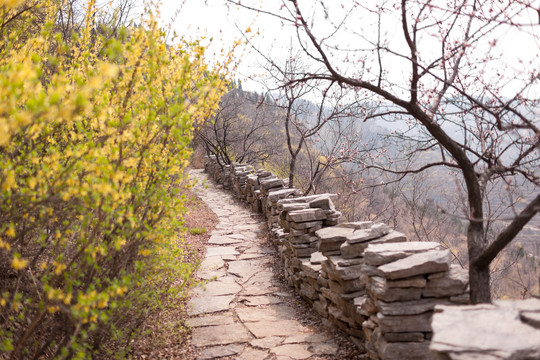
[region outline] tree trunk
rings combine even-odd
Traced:
[[[486,266],[480,266],[473,261],[482,253],[484,248],[483,227],[482,222],[471,220],[469,226],[467,235],[469,259],[469,273],[470,299],[472,304],[487,303],[491,303],[490,280],[490,269],[489,264]]]
[[[288,187],[291,188],[295,187],[294,186],[294,180],[295,168],[296,158],[294,157],[292,157],[289,164],[289,183]]]

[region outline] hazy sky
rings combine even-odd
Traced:
[[[254,44],[264,53],[283,60],[288,54],[288,48],[291,43],[296,44],[294,26],[282,23],[274,18],[236,7],[227,8],[224,0],[188,0],[184,2],[176,0],[163,0],[162,18],[166,24],[174,17],[173,28],[177,33],[187,36],[199,37],[205,33],[214,39],[209,49],[209,55],[218,57],[222,49],[229,50],[236,39],[241,38],[243,32],[250,27],[251,31],[247,36],[260,32],[253,40]],[[525,37],[517,37],[509,33],[491,34],[502,46],[504,50],[501,54],[500,59],[510,65],[510,71],[527,71],[523,64],[515,62],[517,56],[536,57],[531,66],[540,67],[538,56],[540,49],[538,38],[534,41]],[[263,58],[247,46],[240,55],[242,61],[237,77],[242,79],[262,73]],[[383,31],[393,50],[407,54],[399,19],[388,18],[383,24]],[[358,38],[347,37],[357,30],[369,33],[371,24],[364,22],[363,18],[349,19],[353,27],[339,33],[335,40],[341,45],[354,44],[350,47],[358,46]],[[406,61],[400,62],[399,56],[394,58],[384,66],[391,66],[391,75],[397,77],[391,81],[398,83],[409,77],[410,64]],[[342,15],[340,3],[350,6],[354,1],[332,0],[325,2],[326,9],[338,19]],[[327,20],[319,16],[316,31],[320,39],[335,30]],[[277,12],[282,2],[275,0],[267,0],[261,2],[265,8]],[[253,82],[245,81],[244,85],[253,90],[263,91],[264,87]],[[437,38],[421,40],[426,44],[432,43],[438,48]],[[353,71],[363,66],[346,64]],[[364,3],[376,4],[376,0],[364,0]],[[318,2],[312,0],[314,10]],[[183,2],[182,10],[176,15]],[[532,28],[538,34],[538,27]],[[247,4],[255,1],[245,0]],[[423,54],[430,54],[424,49]],[[376,33],[375,27],[371,33]],[[366,68],[371,65],[365,63]]]

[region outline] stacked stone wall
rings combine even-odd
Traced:
[[[210,156],[206,158],[205,168],[212,178],[266,217],[271,239],[276,245],[283,263],[288,282],[313,308],[323,319],[325,324],[337,327],[348,334],[358,347],[366,351],[370,359],[430,359],[429,346],[432,337],[431,322],[434,306],[468,303],[467,292],[468,279],[466,272],[458,266],[451,265],[451,254],[437,243],[421,242],[408,242],[404,235],[391,229],[385,224],[368,221],[349,223],[340,223],[341,214],[333,204],[335,194],[321,194],[304,196],[296,189],[287,187],[288,182],[265,170],[256,170],[248,164],[233,164],[222,167],[218,165],[216,159]]]

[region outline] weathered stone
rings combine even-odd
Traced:
[[[372,225],[369,229],[365,229],[359,230],[355,229],[353,233],[347,238],[348,243],[353,244],[363,242],[370,240],[376,239],[388,234],[390,232],[390,228],[385,224],[380,223]]]
[[[224,265],[224,261],[221,257],[215,256],[211,257],[209,257],[204,259],[201,263],[199,270],[199,272],[204,272],[217,270],[223,267]]]
[[[235,357],[235,360],[246,360],[261,359],[265,359],[269,354],[265,351],[248,347],[249,348],[245,348],[239,356]]]
[[[206,257],[218,256],[233,255],[238,255],[239,253],[240,252],[236,251],[235,247],[206,247]]]
[[[202,350],[200,354],[197,358],[197,360],[205,360],[214,359],[227,356],[231,356],[236,355],[243,351],[244,346],[240,344],[230,344],[232,345],[218,346],[210,347]]]
[[[267,336],[269,337],[264,337],[259,339],[255,339],[250,342],[251,345],[256,347],[265,348],[267,349],[272,348],[282,343],[283,342],[283,338],[275,336]]]
[[[218,245],[223,245],[234,244],[243,242],[243,240],[226,236],[216,235],[212,235],[209,240],[208,242],[209,244]]]
[[[292,359],[296,359],[300,360],[309,358],[312,354],[308,349],[308,344],[285,344],[287,345],[282,345],[269,350],[277,356],[286,356]]]
[[[411,255],[407,257],[381,266],[377,269],[383,273],[383,277],[390,279],[397,279],[410,277],[423,274],[426,274],[443,271],[447,271],[452,257],[449,250],[445,249],[446,250],[432,250]]]
[[[298,190],[293,188],[294,189],[286,188],[288,189],[283,189],[271,192],[268,196],[267,200],[269,202],[277,205],[277,202],[282,199],[292,196],[298,195],[299,191]],[[263,187],[264,189],[264,185],[262,185]]]
[[[324,213],[321,209],[316,208],[314,209],[308,209],[291,211],[287,213],[287,220],[297,222],[306,222],[311,221],[322,220],[326,219],[326,215]]]
[[[381,337],[381,341],[379,345],[379,353],[381,360],[394,360],[398,359],[403,360],[411,360],[430,359],[429,342],[386,342]]]
[[[263,268],[256,262],[258,260],[239,260],[237,261],[230,261],[228,264],[228,273],[247,280],[249,278],[259,271]]]
[[[357,222],[352,222],[342,223],[337,226],[337,227],[344,228],[357,229],[355,230],[366,229],[370,229],[373,224],[373,222],[371,221],[359,221]]]
[[[261,189],[266,190],[272,189],[275,188],[279,188],[283,187],[283,181],[279,179],[271,179],[269,180],[260,180],[260,183]]]
[[[328,342],[325,338],[324,342],[320,342],[312,343],[308,347],[308,351],[318,355],[336,355],[339,349],[338,345],[332,342]]]
[[[353,304],[358,307],[357,308],[357,312],[361,315],[365,316],[369,316],[374,313],[376,313],[378,309],[373,301],[369,296],[365,295],[359,297],[355,298],[354,297]]]
[[[322,224],[322,221],[310,221],[308,222],[303,222],[299,223],[293,222],[290,223],[290,227],[294,229],[305,229],[323,225]]]
[[[211,314],[213,315],[195,317],[189,318],[187,322],[188,325],[193,328],[194,327],[207,326],[220,325],[233,324],[233,318],[227,314]]]
[[[445,273],[444,277],[428,280],[427,284],[423,291],[423,297],[439,297],[463,294],[468,284],[468,272],[466,269],[462,269],[459,265],[452,265],[449,271]]]
[[[364,257],[366,264],[377,266],[383,265],[409,256],[413,254],[433,250],[438,250],[442,248],[440,244],[435,242],[399,242],[393,243],[371,244],[368,247],[364,252]]]
[[[216,345],[221,345],[246,342],[250,341],[252,337],[243,325],[234,323],[234,324],[223,325],[203,327],[199,327],[192,330],[192,344],[197,347]]]
[[[379,321],[379,326],[382,333],[391,332],[431,332],[431,327],[430,323],[432,315],[432,312],[425,312],[425,313],[413,315],[405,315],[391,316],[378,313],[377,317]]]
[[[224,296],[207,296],[200,298],[195,297],[190,300],[188,304],[188,315],[192,316],[201,314],[217,312],[227,310],[229,309],[229,305],[235,296],[233,295],[226,295]]]
[[[310,260],[311,264],[316,265],[320,264],[328,258],[325,256],[320,252],[316,252],[312,254]]]
[[[388,342],[422,342],[425,340],[423,332],[406,332],[402,333],[386,333],[382,334],[382,337]]]
[[[403,234],[393,230],[391,230],[388,234],[380,238],[369,241],[352,244],[347,241],[342,244],[340,248],[341,256],[346,259],[358,257],[362,256],[366,248],[371,244],[377,244],[392,243],[405,242],[407,238]]]
[[[540,313],[540,299],[529,299],[524,301],[501,301],[493,305],[484,304],[472,306],[440,306],[436,307],[432,325],[433,329],[433,335],[430,348],[436,359],[448,359],[452,360],[471,359],[540,359],[540,329],[533,327],[521,320],[519,307],[521,302],[525,306],[535,307]]]
[[[313,302],[313,309],[322,317],[326,318],[328,315],[327,306],[322,302],[318,300],[317,300]]]
[[[227,295],[231,295],[237,293],[243,288],[235,282],[232,278],[222,278],[215,281],[210,281],[209,283],[205,284],[198,288],[193,292],[195,296],[206,296]]]
[[[360,271],[362,267],[362,264],[354,265],[345,267],[337,265],[338,257],[331,256],[326,261],[322,263],[323,269],[331,276],[338,279],[347,280],[355,279],[360,277]]]
[[[321,269],[321,265],[316,265],[312,264],[311,260],[305,259],[303,259],[301,266],[302,270],[307,274],[305,275],[315,278],[317,278]]]
[[[382,300],[388,302],[403,301],[420,299],[422,294],[422,288],[388,288],[381,282],[373,279],[382,279],[377,277],[374,277],[366,286],[367,290],[374,298]]]
[[[305,203],[291,203],[289,204],[283,204],[277,208],[283,211],[282,212],[286,215],[288,212],[293,211],[305,209],[309,209],[309,205]]]
[[[304,297],[311,300],[315,300],[318,299],[318,291],[312,286],[306,283],[301,283],[300,287],[299,294]]]
[[[409,315],[420,314],[428,311],[432,311],[436,305],[447,305],[451,304],[450,300],[446,299],[438,298],[431,298],[427,299],[421,299],[408,301],[394,302],[386,302],[379,300],[377,300],[376,304],[382,314],[387,315]]]
[[[319,251],[323,253],[334,250],[339,250],[342,243],[346,241],[348,236],[353,233],[354,229],[348,228],[342,228],[335,226],[337,227],[331,227],[323,228],[315,232],[315,234],[319,239]]]
[[[260,296],[248,296],[240,297],[239,301],[247,306],[251,306],[256,307],[254,306],[270,305],[279,304],[283,302],[281,298],[269,295],[262,295]]]
[[[396,280],[386,280],[386,286],[390,288],[399,287],[417,287],[421,288],[425,286],[427,282],[424,276],[422,275],[421,275],[413,277]]]
[[[282,306],[276,305],[274,306],[255,308],[248,307],[244,308],[236,308],[236,312],[238,316],[242,322],[268,321],[287,320],[293,318],[295,313],[293,309],[287,306]]]
[[[303,326],[300,325],[298,321],[294,320],[281,320],[277,321],[266,321],[248,322],[244,324],[255,337],[260,338],[271,336],[291,336],[299,333],[306,330]]]
[[[332,210],[334,209],[334,205],[332,201],[330,196],[326,196],[328,197],[320,197],[309,202],[309,206],[312,208],[319,208],[323,210]]]

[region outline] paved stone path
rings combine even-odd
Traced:
[[[189,305],[189,323],[192,328],[192,343],[200,353],[198,359],[211,359],[225,357],[254,360],[273,359],[287,360],[292,359],[311,359],[332,358],[339,352],[339,344],[328,333],[301,324],[295,317],[296,310],[289,304],[293,295],[292,291],[285,291],[275,278],[270,265],[274,257],[272,248],[265,246],[264,241],[259,238],[259,232],[264,229],[264,223],[239,203],[228,193],[221,189],[215,187],[201,170],[191,170],[191,176],[197,179],[196,192],[218,216],[220,222],[212,233],[198,277],[209,280],[214,278],[202,288],[195,291]]]

